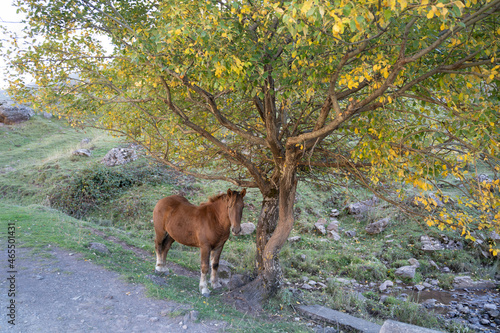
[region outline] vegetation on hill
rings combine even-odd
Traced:
[[[207,197],[227,189],[231,184],[221,181],[199,181],[144,158],[118,167],[106,167],[98,163],[110,148],[129,144],[98,130],[81,130],[70,127],[63,121],[36,116],[28,122],[18,125],[0,127],[0,217],[2,221],[17,220],[20,231],[19,242],[25,246],[43,247],[53,244],[84,252],[91,259],[122,272],[132,281],[145,283],[153,295],[184,301],[187,294],[194,304],[205,316],[234,321],[236,329],[247,330],[250,323],[245,320],[236,325],[239,316],[228,310],[225,319],[213,311],[214,305],[225,307],[218,292],[208,301],[197,295],[196,280],[169,276],[169,287],[156,286],[146,276],[154,271],[154,255],[152,211],[157,200],[170,194],[182,194],[195,203],[205,201]],[[302,237],[298,242],[285,244],[281,254],[285,287],[266,305],[264,318],[295,318],[293,306],[299,303],[319,303],[374,320],[395,319],[423,326],[460,331],[458,325],[450,326],[411,301],[403,302],[394,297],[384,303],[379,302],[379,295],[373,289],[385,280],[396,280],[395,269],[408,264],[407,259],[415,258],[421,262],[411,285],[434,278],[442,288],[450,288],[455,274],[466,272],[476,278],[493,278],[499,266],[498,259],[483,256],[481,247],[461,238],[459,233],[430,227],[421,219],[410,219],[383,201],[364,215],[350,216],[343,209],[347,204],[371,197],[371,193],[354,183],[345,188],[333,183],[320,185],[305,181],[298,185],[295,215],[297,222],[290,235]],[[235,272],[250,275],[254,274],[256,246],[254,236],[230,237],[221,257],[235,267]],[[199,250],[175,244],[167,260],[199,272]],[[328,219],[332,209],[340,210],[340,240],[330,239],[315,232],[314,224],[321,218]],[[444,236],[464,244],[464,250],[422,251],[421,235],[426,235],[440,239]],[[258,223],[261,193],[251,188],[245,199],[243,222]],[[366,224],[387,216],[391,217],[391,223],[383,233],[371,236],[364,231]],[[287,326],[279,320],[272,324],[264,322],[256,326],[279,331],[306,330],[303,326]],[[104,242],[112,251],[110,256],[93,253],[86,247],[90,241]],[[332,278],[355,279],[366,297],[363,301],[352,286],[342,287]],[[311,291],[301,290],[304,278],[326,285]],[[84,147],[91,149],[92,157],[72,156],[72,151]],[[146,251],[146,257],[140,257],[128,248]],[[440,268],[448,267],[450,272],[446,273],[432,265],[430,259]],[[344,231],[356,231],[355,237],[348,236]],[[81,143],[84,138],[91,138],[90,143]]]

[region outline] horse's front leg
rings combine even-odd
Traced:
[[[219,261],[220,257],[223,247],[223,245],[218,248],[212,250],[210,258],[211,268],[211,284],[212,288],[216,289],[222,287],[222,286],[218,279],[218,273]]]
[[[201,263],[201,274],[199,288],[200,291],[203,296],[207,297],[211,294],[208,288],[207,280],[207,276],[209,268],[209,261],[210,253],[211,251],[209,247],[201,247],[200,249]]]

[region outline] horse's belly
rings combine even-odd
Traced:
[[[200,241],[197,232],[196,232],[190,228],[186,227],[182,228],[175,228],[175,229],[166,227],[167,230],[166,230],[170,237],[171,237],[177,242],[187,246],[196,247],[200,247]]]

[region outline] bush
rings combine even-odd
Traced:
[[[81,218],[85,216],[99,205],[117,195],[122,191],[129,188],[139,181],[133,174],[125,172],[120,169],[110,169],[101,165],[97,165],[90,169],[87,169],[73,176],[69,184],[57,186],[50,196],[50,202],[51,206],[64,212],[76,218]]]

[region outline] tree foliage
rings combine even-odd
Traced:
[[[17,1],[19,8],[26,13],[30,38],[40,34],[44,38],[27,49],[13,48],[8,51],[15,73],[11,81],[12,90],[41,109],[51,109],[77,123],[88,122],[90,116],[99,126],[124,134],[144,146],[153,157],[180,171],[208,179],[223,179],[240,186],[258,187],[266,199],[279,193],[279,221],[270,234],[287,234],[269,245],[261,256],[276,256],[291,228],[295,178],[300,171],[330,174],[355,179],[392,203],[400,203],[408,193],[404,185],[396,195],[388,195],[385,186],[394,182],[412,186],[421,193],[416,199],[426,209],[404,206],[405,210],[422,215],[429,225],[460,230],[464,236],[474,240],[474,231],[484,229],[500,231],[499,162],[500,138],[499,107],[500,37],[499,0],[433,1],[381,0],[233,1],[208,1],[40,0]],[[38,89],[28,89],[17,75],[27,73],[35,77]],[[440,194],[443,201],[453,202],[437,208],[435,200],[423,195],[430,191]],[[443,194],[442,187],[457,188],[452,196]],[[114,48],[106,48],[99,35],[106,36]],[[499,254],[498,245],[491,243],[490,253]],[[478,178],[480,173],[487,173],[490,178]]]

